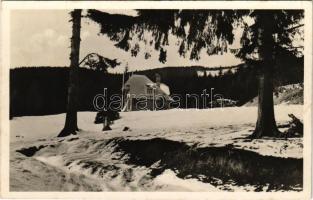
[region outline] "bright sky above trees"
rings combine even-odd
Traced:
[[[46,11],[38,10],[32,10],[28,11],[16,11],[12,12],[11,21],[11,67],[26,66],[69,66],[69,61],[70,43],[69,39],[71,34],[71,23],[69,23],[69,15],[67,10],[50,10]],[[136,57],[132,57],[130,52],[126,52],[113,46],[115,43],[111,41],[105,36],[99,34],[99,25],[88,19],[82,19],[82,25],[81,36],[82,40],[81,45],[81,59],[89,53],[95,52],[112,59],[117,58],[122,62],[121,67],[117,67],[113,72],[120,72],[124,70],[124,67],[128,62],[129,70],[140,70],[165,66],[181,66],[200,65],[210,67],[235,65],[242,62],[233,55],[229,53],[221,55],[208,56],[204,51],[199,61],[190,61],[188,57],[184,58],[179,56],[177,46],[175,46],[175,37],[170,38],[170,45],[167,51],[167,62],[163,64],[158,61],[159,53],[152,50],[150,59],[145,60],[143,51]],[[106,12],[132,15],[136,15],[136,11],[130,10],[126,11],[117,10],[113,11],[111,10]],[[235,34],[235,41],[232,47],[236,48],[239,44],[239,38],[241,31],[237,30]]]

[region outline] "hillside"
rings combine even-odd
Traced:
[[[274,102],[275,105],[286,104],[288,105],[293,104],[298,104],[302,105],[304,101],[303,96],[303,85],[301,84],[292,84],[288,85],[282,86],[279,87],[275,90],[273,98]],[[258,104],[258,97],[256,97],[251,100],[252,101],[247,102],[244,106],[257,106]]]

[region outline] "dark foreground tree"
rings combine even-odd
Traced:
[[[80,9],[75,9],[75,10],[71,12],[72,24],[73,22],[72,30],[71,47],[70,60],[69,83],[68,87],[67,102],[67,110],[65,122],[65,125],[61,132],[59,133],[58,137],[64,137],[73,134],[75,135],[78,130],[79,130],[77,124],[77,113],[78,101],[77,97],[78,89],[78,76],[79,60],[80,40],[81,18],[81,14],[82,10]]]
[[[250,137],[253,138],[259,138],[264,136],[275,137],[282,137],[283,135],[277,128],[274,114],[273,93],[273,76],[276,65],[277,56],[295,56],[299,53],[298,48],[295,48],[292,40],[295,34],[299,33],[300,22],[303,17],[303,11],[299,10],[255,10],[250,12],[249,16],[254,20],[254,24],[250,26],[246,26],[244,33],[241,39],[242,47],[237,55],[247,62],[254,62],[259,72],[258,79],[259,84],[258,101],[258,116],[255,130]]]
[[[179,42],[178,47],[178,53],[184,57],[189,54],[189,58],[199,60],[201,49],[205,49],[208,55],[221,54],[229,50],[228,45],[233,43],[234,39],[233,30],[239,27],[243,28],[243,32],[241,40],[242,47],[239,50],[231,51],[248,63],[252,63],[259,69],[259,93],[258,116],[255,130],[251,136],[253,138],[258,138],[264,136],[280,137],[281,133],[277,129],[274,115],[273,94],[273,72],[275,64],[275,59],[279,54],[288,53],[293,55],[297,54],[298,48],[293,46],[292,37],[298,32],[299,24],[304,15],[303,10],[138,10],[138,16],[113,15],[103,12],[95,10],[88,10],[88,17],[101,25],[101,33],[108,35],[110,39],[117,42],[115,46],[129,52],[136,57],[140,49],[140,42],[143,41],[145,45],[154,46],[155,50],[159,51],[159,61],[165,63],[167,57],[166,46],[169,46],[169,35],[171,34],[177,37]],[[250,26],[246,21],[251,21]],[[144,54],[149,55],[149,51]],[[150,56],[145,56],[147,60]]]

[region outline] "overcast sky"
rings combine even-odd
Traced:
[[[11,67],[28,66],[69,66],[71,27],[70,19],[68,10],[18,10],[12,11],[11,18]],[[98,34],[100,29],[99,25],[83,17],[82,23],[81,36],[81,44],[80,59],[92,52],[98,53],[104,56],[112,59],[116,58],[122,63],[121,67],[117,67],[113,72],[122,72],[127,62],[131,71],[136,70],[140,70],[168,66],[182,66],[201,65],[206,67],[227,66],[239,64],[241,61],[230,54],[210,56],[206,55],[205,51],[202,52],[200,61],[191,61],[187,58],[180,57],[176,46],[171,44],[167,51],[167,61],[164,65],[158,61],[158,52],[153,51],[151,59],[145,60],[142,52],[136,57],[131,57],[130,53],[114,47],[115,43],[109,40],[106,36]],[[130,10],[123,11],[119,10],[111,11],[110,9],[109,13],[118,13],[130,15],[136,15],[136,11]],[[235,47],[239,45],[238,38],[233,45]]]

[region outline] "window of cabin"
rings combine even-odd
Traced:
[[[150,87],[147,87],[147,93],[148,95],[152,95],[153,90],[152,92],[153,89]]]

